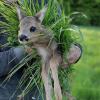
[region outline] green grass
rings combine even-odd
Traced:
[[[78,100],[100,100],[100,28],[94,27],[81,27],[81,31],[83,32],[84,40],[83,56],[81,60],[74,66],[75,68],[75,70],[73,74],[72,81],[72,85],[71,83],[72,89],[72,93],[76,98]]]
[[[43,25],[51,32],[53,31],[53,37],[57,42],[62,50],[63,55],[66,55],[71,44],[71,43],[76,42],[76,36],[79,36],[80,38],[80,35],[76,35],[76,33],[81,33],[76,30],[77,29],[72,29],[71,23],[73,18],[72,17],[73,14],[68,15],[66,16],[62,7],[62,11],[61,13],[57,13],[59,12],[58,9],[60,5],[59,4],[57,1],[58,0],[49,0],[48,5],[48,9],[46,13],[46,15],[43,21]],[[42,96],[43,92],[44,94],[43,87],[43,83],[41,79],[41,63],[40,58],[35,51],[35,54],[33,49],[33,54],[29,55],[26,57],[21,61],[10,71],[8,76],[4,82],[7,80],[9,80],[17,71],[23,67],[23,65],[26,65],[26,67],[24,71],[21,79],[19,83],[18,88],[25,85],[26,86],[22,92],[21,96],[22,95],[23,96],[29,93],[36,85],[38,89]],[[1,2],[0,0],[0,15],[2,15],[5,19],[4,21],[0,21],[0,27],[2,27],[2,29],[0,32],[0,34],[3,34],[4,32],[8,33],[9,37],[8,38],[8,44],[11,46],[17,46],[19,45],[18,40],[18,34],[19,26],[18,28],[19,22],[17,15],[16,8],[14,4],[10,5],[6,3],[2,0]],[[31,16],[33,16],[44,7],[44,5],[43,0],[42,1],[43,4],[40,7],[38,3],[35,4],[35,7],[32,2],[34,0],[29,0],[30,2],[29,4],[27,0],[23,0],[23,3],[19,2],[20,4],[20,8],[25,11],[26,15]],[[63,69],[59,69],[59,78],[62,89],[62,91],[70,90],[69,89],[69,85],[65,83],[68,83],[68,75],[72,70],[70,67],[68,71],[68,69],[64,70]],[[36,62],[35,60],[31,65],[28,63],[32,58],[36,58]],[[35,72],[35,73],[32,72],[36,71]],[[52,13],[52,17],[51,15]]]

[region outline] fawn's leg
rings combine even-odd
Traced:
[[[42,66],[42,70],[41,74],[44,85],[45,89],[46,96],[46,100],[52,100],[52,99],[51,96],[52,98],[51,93],[52,88],[51,81],[51,80],[49,76],[49,73],[50,69],[49,71],[50,67],[49,66],[45,61]],[[48,61],[48,63],[49,63],[49,62]]]
[[[51,81],[51,80],[49,76],[50,66],[49,68],[50,64],[50,61],[49,63],[50,59],[50,52],[48,52],[48,50],[42,47],[38,47],[37,49],[40,56],[41,56],[42,60],[42,70],[41,74],[44,85],[45,89],[46,96],[46,100],[52,100],[51,96],[52,98],[51,93],[52,88]]]
[[[62,100],[62,96],[61,89],[58,77],[58,68],[60,61],[59,57],[60,58],[59,56],[55,56],[57,57],[53,57],[50,61],[50,66],[52,74],[52,75],[54,82],[54,91],[56,99],[57,100]]]

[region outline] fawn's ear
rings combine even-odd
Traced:
[[[42,24],[42,22],[45,16],[47,9],[47,4],[43,9],[38,12],[35,16]]]
[[[20,22],[26,15],[25,14],[25,13],[22,12],[20,7],[18,5],[17,8],[17,14]]]

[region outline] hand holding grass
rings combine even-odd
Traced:
[[[71,65],[77,63],[80,59],[82,55],[82,48],[80,44],[72,44],[69,49],[69,51],[66,56],[66,63],[64,63],[62,64],[63,68],[66,68]]]

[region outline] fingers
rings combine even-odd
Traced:
[[[80,58],[82,54],[82,53],[81,49],[78,45],[72,44],[70,49],[69,50],[67,57],[67,60],[69,64],[73,64],[77,62]]]
[[[67,68],[69,65],[77,63],[80,59],[82,55],[82,48],[80,44],[72,44],[69,50],[69,51],[66,56],[66,63],[63,62],[62,66],[65,68]]]

